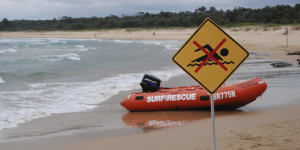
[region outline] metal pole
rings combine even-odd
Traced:
[[[213,137],[212,135],[213,141],[213,150],[216,150],[216,143],[215,128],[215,120],[214,105],[213,94],[210,95],[211,103],[211,111],[212,125],[212,131]]]

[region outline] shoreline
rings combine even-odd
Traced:
[[[290,52],[300,51],[300,46],[298,43],[300,34],[300,30],[295,29],[291,26],[285,26],[262,28],[264,27],[249,26],[251,27],[224,28],[225,33],[226,32],[238,42],[247,50],[250,52],[258,52],[266,54],[264,57],[282,60],[293,64],[297,64],[296,59],[300,57],[293,55],[284,55]],[[86,39],[109,40],[181,40],[185,41],[195,32],[197,28],[167,28],[165,29],[131,29],[133,30],[125,29],[109,29],[105,30],[85,31],[54,31],[46,32],[48,31],[34,32],[0,32],[0,38],[50,38],[73,39]],[[286,36],[285,33],[287,27],[289,29],[288,38],[288,47],[287,44]]]
[[[38,137],[31,139],[22,141],[10,142],[5,146],[0,143],[0,147],[26,149],[38,149],[47,145],[58,143],[66,147],[62,149],[81,149],[83,145],[84,149],[156,149],[205,149],[210,148],[211,131],[210,126],[210,116],[201,120],[195,121],[183,127],[174,128],[146,133],[137,129],[123,128],[114,132],[109,132],[103,135],[99,136],[102,132],[94,128],[95,125],[88,124],[82,128],[77,127],[83,133],[76,133],[76,129],[70,133],[72,135],[65,135],[59,136],[59,134],[44,140]],[[248,112],[232,115],[225,115],[217,117],[217,148],[221,147],[225,149],[249,149],[256,148],[260,149],[269,148],[275,149],[278,148],[295,149],[300,148],[299,143],[299,116],[298,118],[300,103],[296,101],[290,104],[286,104],[270,108],[255,110],[258,112]],[[296,65],[296,58],[299,56],[293,56],[285,55],[285,53],[300,50],[300,45],[297,43],[300,38],[300,31],[291,31],[290,36],[291,39],[289,47],[284,47],[283,29],[274,31],[229,31],[228,33],[250,52],[258,53],[262,53],[264,58],[271,58],[292,63]],[[193,33],[195,29],[190,29],[187,31],[182,30],[170,35],[170,31],[164,30],[156,33],[155,38],[153,38],[152,31],[141,31],[143,34],[138,31],[132,31],[129,35],[126,30],[120,35],[115,35],[116,31],[101,33],[101,36],[105,37],[110,40],[132,40],[137,37],[140,40],[185,40]],[[69,115],[72,119],[62,120],[61,123],[71,122],[84,117],[88,114],[90,119],[97,118],[97,108],[87,112],[81,112],[74,114],[60,114],[40,119],[34,120],[28,123],[22,124],[22,128],[38,128],[44,124],[65,115]],[[279,136],[283,133],[288,132],[285,139],[276,138],[272,144],[267,142],[274,140],[259,134],[266,132],[272,137]],[[128,92],[124,92],[120,94],[112,97],[103,104],[108,104],[115,103]],[[94,38],[86,36],[86,34],[93,35],[89,32],[77,35],[69,35],[73,38],[94,39]],[[117,108],[114,113],[116,118],[126,114],[121,108]],[[286,131],[286,126],[291,127],[297,131],[295,135],[291,135],[290,131]],[[46,38],[67,38],[62,35],[58,37],[50,35],[41,35]],[[184,79],[184,84],[196,83],[192,80]],[[170,86],[175,86],[179,83],[169,83],[177,78],[167,81]],[[279,144],[286,144],[292,146],[288,148],[286,147]],[[38,122],[36,127],[29,127],[36,122]],[[49,147],[52,149],[60,149],[62,147]],[[161,146],[153,148],[153,143]],[[279,133],[276,133],[276,129],[280,129]],[[46,130],[47,134],[53,131]],[[267,130],[269,126],[272,131]],[[263,140],[260,143],[257,139]],[[0,33],[0,37],[2,37],[3,33]],[[72,138],[75,133],[76,138]],[[14,143],[18,143],[16,148]],[[23,37],[16,34],[15,36]],[[157,37],[165,34],[165,36]],[[74,144],[78,142],[80,145]],[[34,148],[32,144],[36,144]]]
[[[153,118],[154,115],[171,118],[175,116],[179,117],[179,121],[174,120],[172,128],[153,128],[149,127],[143,128],[129,127],[124,121],[124,117],[130,115],[134,118],[140,118],[139,115],[133,115],[118,105],[113,111],[108,111],[102,114],[114,123],[115,118],[123,118],[123,122],[120,122],[121,127],[113,130],[105,130],[97,129],[97,124],[89,124],[90,120],[95,120],[102,121],[97,118],[99,113],[103,113],[100,107],[94,109],[86,112],[81,112],[61,114],[56,114],[52,116],[38,119],[22,124],[17,128],[32,130],[31,135],[27,137],[2,143],[0,143],[0,147],[5,149],[24,150],[37,150],[41,149],[50,150],[86,149],[91,150],[100,148],[104,149],[152,149],[152,143],[162,146],[156,149],[172,149],[177,150],[186,149],[210,149],[211,139],[211,123],[209,111],[184,111],[150,112],[149,115],[145,114],[140,115],[145,119],[150,118],[150,120],[160,120],[159,117]],[[217,148],[221,147],[226,150],[244,148],[243,143],[247,142],[248,149],[255,147],[266,148],[267,142],[274,139],[262,135],[259,134],[266,132],[280,136],[285,132],[289,132],[284,139],[280,138],[280,140],[291,141],[284,144],[299,143],[300,134],[295,134],[296,138],[292,134],[285,126],[296,126],[297,131],[300,124],[300,117],[298,117],[300,104],[300,100],[296,100],[292,102],[255,110],[243,111],[238,110],[232,111],[216,111],[216,120]],[[87,123],[80,127],[65,131],[51,131],[51,123],[59,123],[61,124],[77,122],[79,121]],[[174,86],[182,84],[192,84],[196,82],[191,79],[181,75],[174,77],[169,81],[165,82],[166,86]],[[110,98],[107,102],[100,103],[111,107],[129,93],[137,90],[123,92]],[[46,129],[45,134],[39,135],[34,135],[36,129]],[[261,143],[257,143],[256,137],[263,139]],[[278,135],[275,130],[280,127],[281,132]],[[110,114],[114,114],[112,119]],[[52,124],[52,126],[57,126],[57,124]],[[175,125],[179,122],[179,126]],[[293,150],[293,146],[289,145]],[[268,130],[271,126],[271,131]],[[171,144],[175,141],[176,144]],[[280,148],[285,148],[285,145]],[[277,149],[273,146],[272,149]],[[173,119],[166,119],[171,121]]]
[[[175,122],[171,128],[155,128],[147,127],[142,129],[140,128],[125,126],[124,117],[130,115],[134,118],[140,118],[139,115],[133,115],[114,103],[118,103],[127,94],[136,90],[131,91],[123,92],[110,98],[109,100],[102,103],[107,106],[113,106],[118,107],[108,111],[104,114],[105,118],[114,122],[115,118],[123,118],[123,122],[119,122],[122,127],[112,130],[102,130],[97,128],[97,124],[89,124],[90,120],[95,120],[102,121],[97,117],[99,113],[103,113],[100,107],[86,112],[59,114],[31,121],[20,125],[22,129],[33,130],[32,138],[28,137],[24,139],[10,141],[5,143],[0,143],[0,147],[8,150],[12,149],[17,150],[32,150],[47,149],[66,150],[71,149],[77,150],[86,149],[90,150],[97,149],[153,149],[153,143],[160,146],[155,149],[172,149],[176,150],[187,149],[211,149],[211,128],[210,111],[180,111],[152,112],[140,115],[145,119],[150,118],[150,120],[161,120],[152,116],[156,114],[163,117],[167,115],[168,120],[172,121],[171,117],[178,116],[180,120]],[[246,111],[216,111],[216,122],[217,148],[228,149],[253,149],[253,147],[260,149],[270,148],[275,149],[280,144],[268,143],[273,140],[281,144],[284,140],[286,145],[282,145],[277,149],[289,147],[289,149],[295,149],[300,138],[300,132],[294,134],[294,130],[287,130],[291,128],[298,132],[298,127],[300,127],[300,117],[298,117],[300,104],[300,100],[296,100],[289,103],[282,104],[265,108]],[[80,127],[65,131],[51,131],[51,124],[55,122],[61,124],[77,122],[79,121],[88,123]],[[169,81],[165,82],[166,86],[174,86],[182,84],[195,84],[194,80],[181,75],[174,77]],[[45,135],[34,136],[34,129],[45,128],[46,124],[46,130]],[[267,132],[268,136],[260,134]],[[181,124],[176,127],[176,123]],[[276,129],[280,129],[279,134]],[[114,114],[112,118],[110,114]],[[261,140],[259,143],[257,138]],[[57,126],[57,123],[52,125]],[[277,138],[271,138],[280,136]]]

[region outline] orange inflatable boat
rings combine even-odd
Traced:
[[[210,109],[210,97],[208,92],[200,86],[190,86],[171,88],[160,88],[160,80],[153,76],[149,75],[145,75],[142,81],[141,85],[144,91],[140,93],[132,93],[120,103],[123,107],[130,111],[147,111],[170,110],[193,109]],[[248,80],[239,82],[229,85],[225,85],[219,88],[213,96],[215,108],[218,109],[235,109],[241,107],[250,103],[263,94],[267,87],[266,81],[258,78],[253,78]]]

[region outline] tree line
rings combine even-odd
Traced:
[[[296,4],[295,6],[286,5],[268,6],[259,9],[255,9],[239,7],[232,10],[219,10],[214,7],[207,8],[205,7],[199,7],[193,11],[169,12],[162,11],[159,13],[155,14],[147,12],[140,12],[134,15],[121,17],[113,15],[105,17],[76,18],[65,16],[48,20],[13,20],[3,19],[0,23],[0,31],[43,31],[66,30],[92,30],[101,29],[124,28],[150,28],[173,27],[194,27],[199,25],[204,19],[208,17],[215,21],[217,24],[224,25],[233,25],[249,23],[258,24],[262,23],[265,24],[295,24],[300,23],[300,4]]]

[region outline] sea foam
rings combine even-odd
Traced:
[[[79,55],[75,53],[66,53],[68,54],[55,55],[51,55],[39,56],[37,59],[41,61],[52,61],[50,62],[60,61],[64,59],[75,61],[80,61],[81,59]]]
[[[0,76],[0,84],[2,83],[6,83],[5,82]]]
[[[19,124],[35,119],[52,115],[52,114],[87,111],[96,107],[100,103],[121,92],[139,88],[139,83],[144,74],[142,73],[133,73],[129,74],[121,74],[101,79],[101,80],[90,82],[68,83],[44,83],[32,84],[30,90],[0,92],[0,97],[1,101],[9,101],[14,103],[14,105],[5,106],[5,103],[0,106],[1,111],[0,118],[0,129],[16,127]],[[152,71],[147,72],[160,78],[165,81],[170,79],[171,77],[183,74],[183,72],[179,69],[168,69],[164,70]]]
[[[136,41],[132,40],[112,40],[113,42],[118,43],[127,44],[134,43]]]
[[[77,45],[74,47],[79,48],[77,50],[81,52],[82,52],[90,50],[83,45]]]
[[[0,50],[0,54],[9,53],[15,53],[19,51],[15,48],[9,48],[7,49]]]
[[[165,50],[170,50],[172,51],[179,50],[180,47],[183,43],[183,41],[175,40],[144,40],[140,41],[137,42],[148,45],[155,45],[164,47]]]

